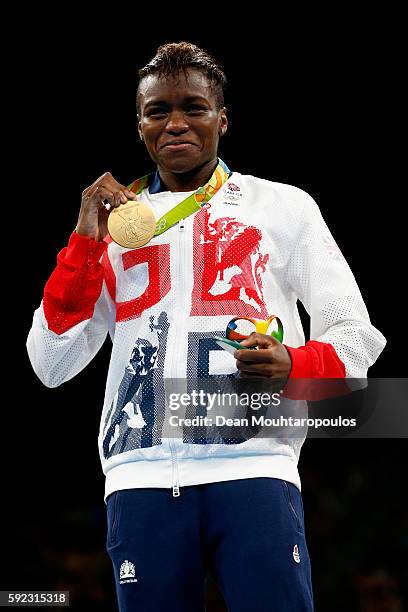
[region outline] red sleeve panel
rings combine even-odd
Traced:
[[[329,343],[325,343],[312,340],[307,342],[305,346],[295,348],[284,345],[290,354],[292,362],[292,367],[289,378],[345,378],[345,366],[338,356],[333,346]]]
[[[292,362],[292,368],[283,395],[291,400],[302,399],[314,401],[347,394],[351,391],[344,380],[339,380],[337,384],[334,380],[328,380],[327,383],[313,383],[310,379],[345,379],[346,373],[344,363],[340,360],[332,344],[312,340],[307,342],[305,346],[295,348],[284,345],[289,352]],[[296,379],[305,379],[297,382]]]
[[[79,235],[74,231],[71,235],[67,246],[60,251],[57,256],[57,265],[45,286],[43,300],[44,313],[50,330],[60,335],[82,321],[92,318],[95,305],[101,293],[104,275],[103,268],[99,261],[102,255],[108,246],[105,241],[98,242],[88,237]]]

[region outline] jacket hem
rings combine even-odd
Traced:
[[[270,477],[282,479],[292,483],[301,491],[301,484],[296,460],[284,455],[249,455],[244,457],[220,457],[184,458],[178,462],[179,480],[179,487],[224,481],[260,477]],[[105,504],[109,494],[118,490],[137,488],[172,488],[172,464],[171,459],[158,459],[153,461],[134,461],[121,464],[109,470],[106,475],[104,499]]]

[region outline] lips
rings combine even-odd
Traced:
[[[186,141],[180,141],[174,140],[176,141],[171,141],[161,146],[161,148],[169,147],[174,149],[178,147],[181,147],[189,145],[194,146],[193,143]]]

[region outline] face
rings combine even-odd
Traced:
[[[215,96],[205,75],[195,69],[189,69],[185,77],[183,72],[176,76],[172,75],[166,78],[150,75],[142,80],[139,87],[140,102],[139,133],[143,137],[148,153],[161,170],[177,173],[188,172],[216,158],[217,154],[219,137],[223,135],[227,128],[226,108],[217,111]]]

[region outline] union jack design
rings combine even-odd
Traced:
[[[345,259],[344,258],[339,248],[334,240],[331,236],[327,235],[323,237],[323,241],[328,252],[332,259],[337,260]]]

